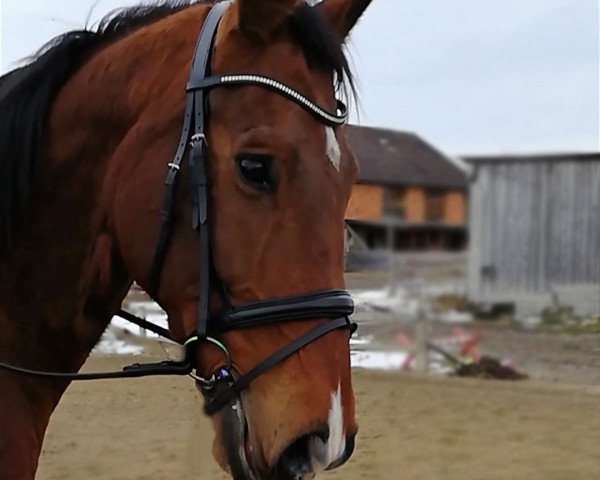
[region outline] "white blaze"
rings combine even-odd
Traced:
[[[324,470],[335,461],[342,457],[345,449],[346,443],[343,421],[343,408],[341,398],[341,387],[339,384],[337,391],[331,394],[331,403],[328,417],[329,437],[326,444],[320,438],[316,437],[312,438],[310,442],[310,449],[314,474]]]
[[[345,449],[345,440],[343,420],[343,408],[341,400],[341,386],[338,384],[338,390],[331,397],[331,405],[328,419],[329,431],[328,450],[329,464],[341,457]]]
[[[325,127],[326,143],[326,154],[330,161],[339,173],[340,168],[341,152],[339,144],[335,135],[335,130],[331,127]]]

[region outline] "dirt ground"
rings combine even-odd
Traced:
[[[576,385],[600,385],[600,334],[582,334],[552,333],[517,329],[501,322],[477,321],[458,326],[467,336],[479,332],[483,335],[478,346],[479,353],[501,360],[507,361],[518,370],[526,374],[535,382]],[[397,335],[404,334],[411,338],[415,337],[415,323],[404,323],[386,314],[380,316],[382,320],[359,326],[360,335],[371,335],[374,339],[371,347],[379,347],[384,350],[398,348],[395,339]],[[434,340],[451,336],[453,331],[457,326],[431,322],[429,326],[429,339]]]
[[[356,453],[344,467],[318,477],[327,480],[600,480],[600,336],[520,330],[511,322],[478,321],[460,325],[468,333],[483,331],[479,352],[511,363],[530,378],[519,382],[496,381],[353,370],[359,426]],[[85,478],[101,480],[181,479],[186,480],[227,480],[211,457],[212,431],[209,420],[202,415],[200,401],[192,382],[186,378],[155,378],[123,381],[85,382],[72,385],[51,420],[40,463],[38,480],[67,480]],[[398,315],[373,311],[354,316],[361,323],[360,334],[373,337],[371,348],[391,349],[398,334],[414,336],[414,324]],[[464,284],[465,266],[464,258],[420,267],[403,258],[401,283],[417,276],[433,282],[446,281]],[[355,289],[382,288],[390,278],[386,273],[348,274],[348,287]],[[146,359],[95,355],[85,367],[89,370],[104,370]],[[432,339],[449,335],[456,326],[432,321],[429,332]],[[165,354],[158,343],[143,345],[149,354]]]
[[[324,479],[489,480],[600,480],[600,385],[570,385],[535,381],[505,382],[423,376],[406,373],[377,373],[356,370],[354,378],[360,428],[356,453],[343,468],[319,477]],[[185,378],[156,378],[124,381],[85,382],[72,385],[53,417],[46,438],[37,478],[41,480],[62,480],[86,478],[102,480],[165,479],[226,479],[211,457],[212,432],[209,421],[200,414],[200,403],[191,381]],[[132,360],[126,357],[93,356],[86,369],[107,369]]]

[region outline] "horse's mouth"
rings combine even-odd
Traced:
[[[237,400],[234,404],[226,408],[228,412],[224,412],[224,426],[226,434],[225,445],[232,476],[236,480],[261,480],[261,475],[257,474],[253,468],[253,451],[249,436],[248,425],[241,400]]]
[[[234,480],[272,480],[276,478],[292,478],[296,480],[307,480],[316,478],[314,471],[298,473],[292,477],[286,474],[282,477],[280,471],[275,472],[268,468],[261,459],[261,452],[256,451],[252,444],[247,420],[242,400],[238,399],[233,403],[226,406],[217,414],[221,433],[221,441],[226,455],[227,469]],[[343,464],[350,456],[352,448],[345,455],[329,465],[326,469],[331,470]],[[205,395],[209,392],[203,392]]]
[[[227,454],[230,473],[234,480],[271,480],[283,478],[291,478],[288,473],[281,477],[281,473],[276,473],[267,468],[261,461],[260,453],[253,450],[250,438],[247,421],[243,407],[243,402],[238,399],[234,404],[224,408],[222,419],[225,433],[224,441]],[[296,480],[309,480],[315,478],[315,473],[311,471],[296,474],[299,476],[292,476]],[[344,463],[348,459],[348,455],[331,464],[327,469],[333,469]]]
[[[248,424],[243,407],[242,401],[238,399],[232,404],[224,407],[218,414],[222,425],[224,449],[226,453],[229,470],[234,480],[261,480],[262,476],[256,473],[252,466],[252,458],[253,450],[249,439]],[[200,383],[195,383],[201,394],[205,397],[214,395],[214,392],[207,392]]]

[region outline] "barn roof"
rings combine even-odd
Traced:
[[[545,163],[568,162],[575,162],[596,161],[600,161],[600,152],[560,152],[556,153],[517,154],[511,155],[471,155],[463,156],[462,159],[466,162],[474,165],[487,163],[496,164],[506,163],[539,162]]]
[[[358,183],[382,184],[396,186],[421,186],[433,188],[446,188],[467,189],[467,178],[464,172],[454,164],[451,159],[414,133],[369,127],[360,127],[349,124],[346,128],[346,135],[359,165]]]

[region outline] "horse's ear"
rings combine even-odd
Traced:
[[[344,40],[348,35],[359,19],[371,2],[371,0],[324,0],[316,6],[316,7],[324,17],[328,19],[339,35],[340,39]]]
[[[244,32],[264,36],[269,34],[283,23],[293,10],[296,0],[237,0],[239,15],[239,26]]]

